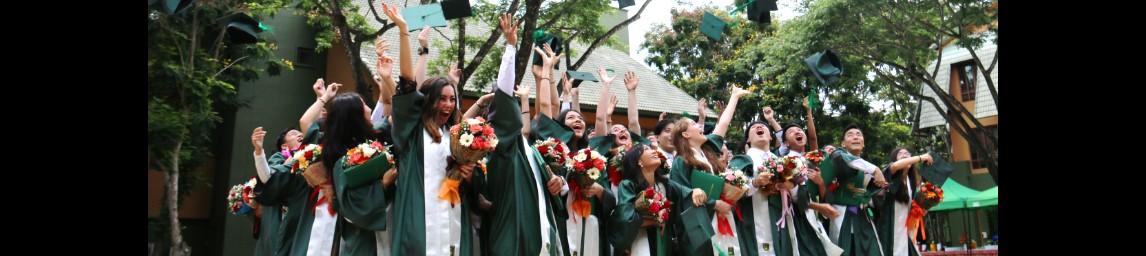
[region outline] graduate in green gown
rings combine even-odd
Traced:
[[[516,24],[510,14],[503,14],[500,21],[507,43],[505,53],[501,58],[496,89],[489,120],[493,126],[499,140],[496,150],[488,155],[488,172],[486,176],[485,194],[492,203],[491,211],[483,221],[483,228],[488,228],[488,237],[483,237],[483,250],[498,255],[563,255],[568,252],[562,245],[564,241],[556,228],[558,223],[553,213],[565,209],[555,207],[563,204],[557,195],[563,185],[561,179],[547,171],[541,155],[533,148],[523,134],[526,129],[523,116],[528,110],[523,111],[521,101],[513,96],[515,64]]]
[[[830,157],[824,161],[831,161],[834,171],[830,176],[839,184],[837,189],[832,193],[831,200],[832,206],[841,211],[841,217],[832,218],[832,232],[838,234],[837,243],[844,251],[845,255],[883,255],[879,239],[872,219],[875,209],[871,209],[871,197],[880,190],[888,185],[880,169],[876,166],[859,157],[863,153],[864,145],[863,132],[855,125],[849,125],[844,129],[842,149],[831,152]]]
[[[920,255],[914,236],[918,230],[909,230],[907,226],[908,216],[912,206],[912,201],[920,185],[921,177],[915,165],[919,163],[932,163],[932,157],[928,154],[912,156],[906,148],[896,148],[888,155],[894,159],[883,171],[883,176],[888,177],[889,184],[887,192],[882,196],[872,200],[882,200],[881,204],[877,203],[876,224],[884,255],[903,255],[916,256]]]
[[[255,255],[275,255],[282,245],[282,240],[278,236],[283,216],[282,205],[275,201],[263,199],[262,195],[267,186],[266,182],[272,172],[286,171],[282,166],[285,159],[284,155],[289,155],[301,148],[303,137],[301,132],[293,128],[288,128],[281,133],[276,140],[279,151],[274,152],[269,162],[262,147],[266,133],[262,127],[257,127],[252,134],[252,144],[254,148],[254,157],[257,175],[257,184],[254,189],[255,200],[259,207],[258,241],[256,247]],[[280,166],[274,170],[269,166]]]
[[[333,188],[333,204],[339,221],[335,227],[334,239],[342,239],[335,243],[340,246],[335,248],[345,255],[371,255],[376,253],[374,231],[384,229],[385,209],[382,183],[376,178],[371,182],[355,187],[349,185],[353,181],[348,181],[344,172],[346,152],[359,144],[377,139],[369,119],[370,110],[358,93],[349,92],[337,95],[329,105],[325,121],[326,131],[324,136],[322,161]],[[351,222],[340,222],[344,217]],[[367,168],[357,168],[362,171]]]
[[[619,186],[620,201],[610,216],[609,240],[612,244],[616,255],[650,256],[689,255],[683,251],[677,250],[674,241],[681,241],[680,230],[682,221],[679,217],[684,210],[699,207],[704,207],[707,197],[702,190],[686,187],[667,178],[668,171],[665,157],[649,145],[638,144],[624,154],[624,177]],[[637,211],[635,203],[640,193],[651,187],[672,202],[669,211],[669,221],[663,224],[643,217]]]
[[[469,214],[470,200],[461,200],[457,206],[437,197],[438,189],[445,177],[450,155],[448,128],[458,119],[456,100],[459,90],[444,77],[430,78],[418,84],[413,81],[414,75],[408,33],[401,33],[399,53],[400,74],[397,95],[393,98],[392,133],[398,163],[396,189],[391,208],[393,220],[392,226],[391,255],[423,254],[428,255],[473,255],[473,248]],[[469,181],[475,165],[459,165],[463,178],[459,193],[464,199],[470,192]],[[386,15],[398,24],[400,31],[407,31],[405,22],[394,7],[384,7]]]
[[[326,102],[331,102],[341,85],[336,83],[326,84],[322,79],[318,79],[314,85],[316,100],[300,119],[300,127],[308,127],[298,147],[289,147],[284,151],[277,152],[267,159],[269,172],[259,195],[260,201],[284,207],[283,215],[277,231],[272,231],[277,243],[274,255],[306,255],[310,243],[311,231],[314,221],[315,205],[318,200],[317,196],[311,196],[315,191],[315,187],[319,185],[306,180],[302,175],[290,173],[289,158],[304,145],[321,143],[324,128],[320,124],[324,121],[323,117],[325,113],[324,107]],[[292,143],[297,137],[290,134],[283,144]]]
[[[725,135],[740,98],[751,93],[738,87],[733,87],[727,108],[722,113],[712,133],[706,136],[702,135],[703,126],[688,118],[682,118],[677,120],[673,128],[673,142],[677,155],[670,172],[671,180],[691,188],[695,187],[691,180],[693,172],[703,172],[718,176],[726,170],[727,163],[720,161]],[[732,210],[735,203],[740,198],[724,198],[720,195],[710,195],[704,207],[711,213],[713,228],[718,231],[710,240],[718,251],[722,251],[726,253],[731,250],[735,253],[749,247],[741,243],[736,233],[737,220]],[[702,247],[701,252],[688,252],[685,254],[700,255],[711,255],[713,250],[712,246]],[[727,222],[730,227],[724,227],[722,223]],[[697,241],[688,241],[692,243]]]
[[[730,164],[731,169],[741,170],[751,177],[751,187],[739,202],[742,213],[746,216],[740,226],[741,238],[745,244],[752,245],[751,249],[745,248],[743,254],[748,256],[793,255],[793,245],[792,240],[795,234],[786,228],[780,229],[777,224],[781,218],[782,202],[776,184],[771,184],[773,172],[761,172],[759,168],[765,167],[765,160],[778,161],[779,157],[770,151],[772,138],[771,127],[766,123],[758,121],[749,123],[747,130],[745,144],[749,146],[744,155],[740,155],[733,158]],[[771,115],[771,111],[766,111],[765,116]]]

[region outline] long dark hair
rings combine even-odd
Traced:
[[[588,145],[588,123],[583,121],[585,125],[582,136],[580,138],[576,138],[576,134],[571,137],[569,142],[565,143],[570,147],[571,152],[582,149]],[[560,127],[572,130],[572,128],[565,125],[565,120],[568,114],[575,111],[574,109],[570,108],[561,111],[556,118],[554,117],[556,122],[562,126]],[[584,119],[583,114],[581,119]],[[576,113],[581,114],[580,111]]]
[[[353,92],[339,93],[329,104],[325,124],[326,130],[323,136],[323,149],[322,160],[327,167],[328,175],[332,172],[336,161],[344,155],[347,150],[370,139],[375,139],[372,127],[366,119],[363,107],[363,101],[359,94]]]
[[[673,144],[676,149],[676,155],[684,160],[685,164],[696,169],[708,170],[712,173],[719,173],[724,171],[725,164],[718,160],[721,153],[724,153],[711,148],[702,146],[700,147],[710,166],[705,166],[692,151],[688,140],[681,135],[689,129],[689,118],[681,118],[674,123],[673,138]]]
[[[426,96],[422,109],[421,120],[425,130],[431,137],[434,143],[440,143],[442,135],[440,129],[442,126],[451,126],[457,123],[459,119],[457,106],[455,105],[454,109],[445,124],[438,124],[435,119],[436,114],[435,107],[442,96],[442,92],[445,87],[454,87],[455,91],[455,96],[460,95],[460,91],[455,87],[444,77],[439,76],[425,80],[419,92]]]
[[[642,176],[643,171],[639,164],[641,156],[645,150],[656,150],[645,144],[639,144],[624,153],[623,162],[624,169],[622,173],[622,178],[628,180],[636,184],[638,189],[647,189],[650,185]],[[662,160],[661,164],[657,169],[654,175],[656,182],[667,184],[668,180],[666,177],[667,171],[667,162]]]
[[[902,183],[890,182],[893,184],[902,184],[900,185],[894,185],[888,189],[896,201],[903,203],[910,203],[911,199],[908,194],[907,189],[915,188],[919,186],[920,178],[914,164],[912,165],[905,170],[898,172],[890,177],[893,181],[900,181],[906,172],[909,178],[908,183]],[[900,159],[896,159],[899,152],[907,149],[902,147],[892,150],[889,159],[892,159],[887,167],[890,172],[891,165]]]

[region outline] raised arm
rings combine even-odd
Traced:
[[[775,120],[774,115],[774,110],[769,106],[767,106],[762,109],[762,114],[765,119],[772,128],[773,133],[775,134],[775,138],[773,140],[775,147],[779,147],[782,139],[782,131],[780,131],[782,128],[780,124]]]
[[[390,20],[396,24],[399,32],[399,58],[400,76],[409,79],[416,79],[413,71],[411,50],[407,23],[397,10],[397,6],[389,5],[384,2],[382,3],[384,13],[388,18]],[[418,83],[419,90],[422,83]]]
[[[430,29],[428,25],[423,27],[418,37],[419,46],[418,55],[419,56],[416,64],[414,67],[416,82],[421,83],[426,79],[427,63],[429,58],[428,43],[428,33]]]
[[[531,118],[529,109],[528,104],[529,102],[528,97],[530,93],[530,87],[527,85],[518,86],[518,90],[514,94],[519,98],[520,104],[520,108],[523,110],[521,114],[522,114],[523,125],[522,126],[522,133],[524,137],[529,138],[531,135]]]
[[[931,164],[933,160],[930,154],[923,154],[901,159],[891,164],[890,168],[891,174],[895,174],[899,171],[908,169],[913,165],[922,162],[927,164]],[[894,155],[889,157],[895,157]]]
[[[392,73],[393,59],[385,54],[388,49],[388,44],[380,38],[376,42],[375,49],[378,57],[377,66],[378,75],[374,78],[379,87],[379,97],[375,109],[373,110],[371,119],[373,123],[381,122],[383,118],[390,116],[392,102],[392,98],[395,93],[395,89],[396,83],[393,78]]]
[[[254,148],[253,155],[256,167],[257,175],[261,182],[266,182],[269,178],[269,165],[266,159],[262,145],[266,134],[262,127],[256,127],[252,134],[251,141]]]
[[[463,115],[463,119],[469,119],[477,116],[480,111],[488,106],[493,99],[495,93],[490,93],[480,97],[475,103],[471,105],[468,109]]]
[[[728,104],[723,110],[714,129],[713,133],[722,137],[725,136],[737,106],[738,102],[741,97],[750,93],[751,92],[738,87],[733,87]]]
[[[334,97],[341,85],[337,83],[332,83],[324,88],[322,86],[324,82],[322,78],[319,78],[315,83],[314,87],[322,88],[317,90],[318,94],[315,101],[305,112],[299,121],[299,129],[308,129],[314,121],[319,118],[324,108],[326,103]]]
[[[802,102],[802,104],[806,112],[806,116],[808,131],[807,135],[811,146],[811,150],[819,150],[819,146],[815,128],[814,124],[814,120],[813,116],[812,111],[808,104],[808,99],[805,97]]]
[[[608,134],[608,119],[611,112],[609,105],[611,94],[609,91],[611,84],[615,77],[609,77],[607,71],[602,67],[598,67],[598,75],[601,77],[602,87],[596,113],[595,133],[599,136],[603,136]]]
[[[517,32],[516,23],[510,14],[506,13],[501,16],[499,24],[506,41],[506,49],[504,50],[497,78],[497,83],[498,89],[507,94],[512,95],[514,91],[513,87],[516,74],[515,65],[515,57],[516,50],[514,46],[517,44]]]
[[[627,73],[626,72],[624,80],[628,94],[628,105],[627,109],[628,121],[628,129],[639,134],[641,131],[639,120],[639,115],[638,102],[636,90],[639,83],[637,76],[634,72],[631,71]]]

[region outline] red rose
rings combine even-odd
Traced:
[[[548,153],[549,149],[550,148],[546,146],[542,146],[538,148],[539,153],[543,155],[549,154]]]
[[[304,157],[308,159],[312,159],[313,155],[313,150],[308,150],[310,151],[306,151],[306,154],[305,152]]]
[[[380,150],[383,149],[383,145],[379,142],[378,141],[374,141],[370,146],[372,147]]]
[[[492,127],[488,126],[485,126],[484,131],[483,129],[483,134],[488,135],[494,135],[494,131]]]

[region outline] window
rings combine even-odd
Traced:
[[[961,101],[975,101],[976,75],[976,69],[973,61],[965,61],[952,65],[952,70],[957,76],[958,81],[961,94]]]
[[[317,57],[313,48],[309,48],[297,47],[297,59],[296,66],[306,67],[310,68],[316,66]]]

